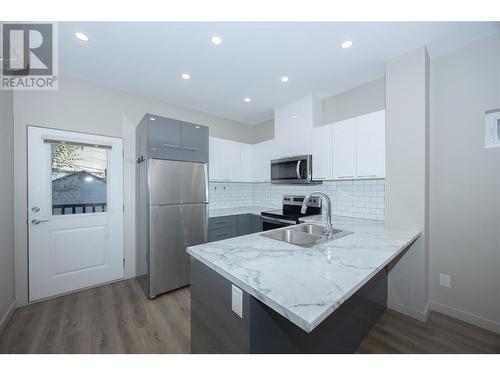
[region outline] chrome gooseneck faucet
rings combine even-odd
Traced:
[[[302,214],[305,214],[307,210],[307,205],[311,196],[319,196],[321,197],[326,201],[327,205],[327,223],[324,229],[324,236],[327,240],[331,240],[333,229],[332,231],[331,216],[331,203],[330,199],[325,193],[318,191],[315,191],[308,193],[305,197],[302,204],[301,211]]]

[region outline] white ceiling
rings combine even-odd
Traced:
[[[500,23],[489,22],[367,23],[259,23],[127,23],[123,22],[85,23],[64,22],[59,24],[59,73],[75,76],[111,87],[210,113],[248,124],[256,124],[271,118],[274,108],[311,93],[330,95],[383,76],[386,61],[412,49],[427,45],[431,58],[486,36],[500,32]],[[76,31],[86,32],[91,40],[86,43],[77,40],[72,33]],[[222,44],[216,47],[209,40],[214,34],[222,37]],[[353,40],[353,48],[343,50],[339,45],[347,39]],[[187,82],[180,77],[183,72],[188,72],[192,77]],[[290,76],[286,85],[279,80],[282,75]],[[242,102],[247,95],[253,99],[251,103]]]

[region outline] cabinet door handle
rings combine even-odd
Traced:
[[[298,160],[297,163],[296,169],[297,179],[301,179],[300,170],[301,160]]]
[[[172,144],[164,143],[163,145],[164,147],[177,148],[177,149],[180,148],[180,147],[181,146]]]
[[[183,148],[188,150],[197,151],[198,149],[199,148],[193,147],[191,147],[183,146]]]
[[[354,176],[338,176],[338,178],[354,178]]]
[[[377,175],[371,174],[367,175],[360,175],[357,177],[377,177]]]

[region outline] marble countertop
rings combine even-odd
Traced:
[[[247,214],[251,214],[260,215],[262,211],[267,211],[276,209],[276,208],[257,206],[249,206],[245,207],[230,208],[222,209],[213,209],[209,208],[209,217],[216,217],[232,215]]]
[[[381,221],[358,219],[343,217],[333,217],[334,228],[345,229],[354,233],[341,238],[307,248],[263,237],[258,233],[190,247],[186,250],[192,256],[206,265],[304,330],[310,332],[419,236],[421,232],[417,230],[405,230],[387,229]],[[309,217],[304,221],[319,223],[324,219],[321,215]]]

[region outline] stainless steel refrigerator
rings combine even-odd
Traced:
[[[208,210],[208,190],[207,163],[152,159],[148,159],[147,164],[147,176],[149,188],[147,193],[149,202],[144,222],[149,224],[142,227],[145,247],[143,277],[142,284],[147,297],[152,298],[160,294],[190,284],[190,264],[189,255],[185,252],[188,246],[207,242]]]
[[[158,295],[190,284],[190,259],[186,251],[186,247],[207,242],[208,216],[208,162],[208,153],[199,152],[195,155],[192,149],[182,151],[182,146],[177,150],[167,150],[165,155],[160,155],[151,144],[151,139],[144,142],[143,150],[138,151],[136,186],[137,193],[136,202],[137,241],[136,246],[136,276],[148,298],[153,298]],[[137,145],[141,147],[140,133],[145,133],[147,138],[151,138],[151,131],[142,131],[139,127]],[[173,160],[171,158],[191,159],[191,161]],[[172,125],[165,124],[161,130]],[[150,149],[157,152],[153,156]],[[203,161],[192,161],[194,158]],[[206,134],[208,144],[208,128]]]

